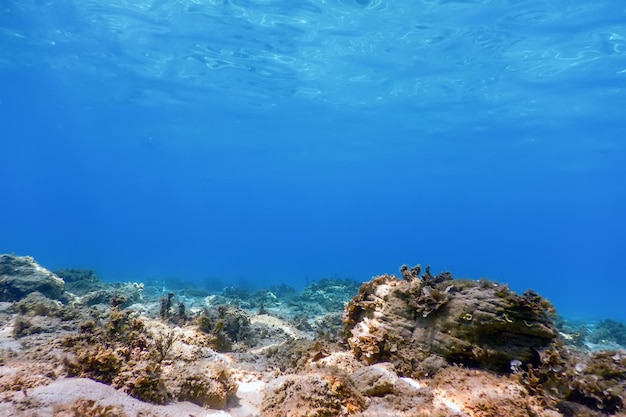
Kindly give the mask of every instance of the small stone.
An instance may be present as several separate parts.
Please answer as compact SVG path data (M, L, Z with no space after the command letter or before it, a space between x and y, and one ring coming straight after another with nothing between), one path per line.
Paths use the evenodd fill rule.
M383 396L393 391L398 380L398 376L395 372L393 364L389 363L380 363L374 365L368 366L355 371L350 377L351 381L355 384L357 390L366 396Z

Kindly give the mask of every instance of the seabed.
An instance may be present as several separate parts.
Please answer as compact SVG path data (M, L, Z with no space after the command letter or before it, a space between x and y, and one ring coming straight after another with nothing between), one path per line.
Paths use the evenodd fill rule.
M215 292L166 282L103 283L92 271L70 269L49 271L27 256L0 255L0 416L178 417L182 416L273 417L379 416L384 417L491 417L623 416L626 381L626 325L610 320L592 323L572 323L558 316L550 302L531 290L517 295L505 285L486 280L455 279L449 272L432 274L429 268L401 266L399 276L381 275L363 284L344 279L323 279L299 291L284 285L255 291L230 287Z

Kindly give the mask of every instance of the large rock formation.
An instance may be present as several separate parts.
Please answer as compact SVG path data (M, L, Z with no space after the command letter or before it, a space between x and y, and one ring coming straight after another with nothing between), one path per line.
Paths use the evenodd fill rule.
M64 291L64 281L35 262L33 258L28 256L0 255L0 301L18 301L24 298L29 294L37 291L49 298L54 299L59 299L62 295Z
M488 281L453 280L451 274L443 273L436 276L431 275L428 267L422 276L419 266L411 269L402 267L402 279L387 275L379 276L362 285L358 293L348 305L344 314L347 340L357 358L368 364L383 362L392 362L399 373L408 376L422 376L432 374L446 364L460 364L503 372L509 372L518 365L538 365L540 361L539 352L548 347L558 333L552 322L554 310L548 301L531 291L518 295L509 290L507 286Z

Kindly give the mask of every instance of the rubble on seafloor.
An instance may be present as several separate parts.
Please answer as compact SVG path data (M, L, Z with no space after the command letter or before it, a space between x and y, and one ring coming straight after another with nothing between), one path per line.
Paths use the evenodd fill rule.
M368 416L491 417L624 416L624 391L626 387L626 353L617 343L623 340L623 324L609 320L592 325L569 323L558 317L549 302L531 290L517 295L506 286L487 280L454 279L450 273L431 274L430 268L402 266L400 277L382 275L360 285L350 280L326 279L309 285L301 292L285 285L256 291L229 287L217 292L147 283L104 283L91 271L68 269L49 272L29 257L0 255L0 415L17 417L46 416L65 417L88 416L135 417L164 416L281 417ZM589 350L590 343L610 345L612 349Z

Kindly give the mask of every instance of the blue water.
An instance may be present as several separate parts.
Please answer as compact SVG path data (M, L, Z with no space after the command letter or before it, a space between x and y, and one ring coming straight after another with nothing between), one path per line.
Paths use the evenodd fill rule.
M626 109L626 6L622 0L590 1L263 0L91 1L1 0L0 9L0 175L3 181L0 205L0 252L34 256L43 267L90 267L107 281L175 277L189 281L262 286L284 282L301 288L307 281L333 276L363 280L382 273L395 273L402 263L432 264L433 271L450 270L456 276L489 277L520 291L532 288L553 301L560 313L571 316L626 319Z

